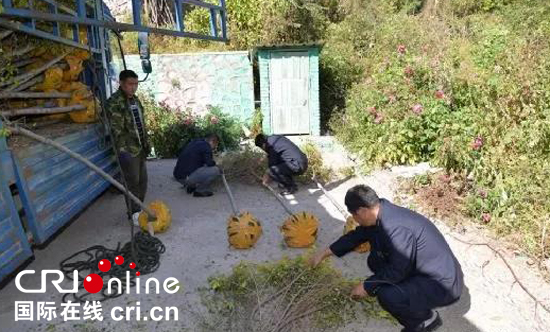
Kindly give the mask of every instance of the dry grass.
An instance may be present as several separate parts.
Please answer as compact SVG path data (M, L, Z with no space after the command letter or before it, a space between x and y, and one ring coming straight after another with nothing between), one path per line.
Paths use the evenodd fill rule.
M227 178L241 183L254 184L258 183L258 180L256 176L262 176L267 169L267 163L261 160L266 156L264 152L257 148L248 145L238 150L229 152L221 158L220 165L223 169Z
M252 184L258 183L257 176L261 177L267 169L266 155L261 149L257 148L251 144L240 148L239 150L229 152L222 157L220 163L228 179L236 180L243 183ZM314 175L323 184L335 179L336 173L329 167L324 164L321 152L317 148L313 143L306 143L301 148L308 158L308 171L296 180L306 184L311 182Z
M442 173L434 176L429 175L419 176L412 180L406 180L401 183L401 189L405 192L412 194L415 202L428 214L439 219L445 220L451 224L457 224L459 220L463 219L465 212L463 202L467 193L465 182L455 175L447 175Z

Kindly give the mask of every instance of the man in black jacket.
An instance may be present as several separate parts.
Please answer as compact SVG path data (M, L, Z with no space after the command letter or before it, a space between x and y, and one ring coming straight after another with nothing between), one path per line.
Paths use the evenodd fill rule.
M217 148L219 141L219 137L214 134L204 139L196 139L190 142L180 153L172 175L181 183L187 187L187 193L191 194L195 197L208 197L214 195L209 186L221 173L213 158L213 151Z
M308 163L307 156L294 143L284 136L277 135L267 136L260 134L255 137L255 145L261 148L267 153L269 169L263 178L263 183L267 185L271 179L277 182L282 190L281 194L285 195L294 194L297 190L297 186L292 176L301 175L307 171Z
M368 267L375 273L353 289L351 296L358 298L368 296L376 296L381 306L399 321L404 327L403 332L431 332L443 324L439 315L434 309L452 304L460 298L463 286L463 274L459 263L439 230L426 218L410 210L394 205L385 199L379 199L374 190L367 186L360 185L352 188L346 193L345 202L348 209L360 226L342 237L325 250L315 255L311 263L316 266L327 257L334 255L340 257L351 251L358 245L367 241L371 243L371 252L367 260Z

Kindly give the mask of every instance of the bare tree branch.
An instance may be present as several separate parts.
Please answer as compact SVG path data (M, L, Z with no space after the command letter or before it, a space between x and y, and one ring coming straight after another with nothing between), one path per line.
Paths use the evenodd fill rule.
M10 110L6 111L0 111L0 116L11 117L15 116L32 115L52 114L61 113L66 113L74 111L78 111L86 109L86 106L82 105L71 105L73 106L59 107L46 108L40 107Z
M0 32L0 40L1 40L7 37L13 33L13 31L11 30L7 30Z
M71 93L57 92L0 92L0 99L28 99L41 98L39 99L46 98L71 98Z
M49 68L53 66L64 58L68 53L67 52L51 60L47 63L40 67L36 69L18 76L14 77L6 82L0 83L0 87L9 85L14 84L5 90L12 91L19 86L45 71Z
M522 283L511 266L505 258L501 253L501 252L496 249L488 243L474 243L463 240L450 233L446 234L450 236L459 242L472 246L484 246L488 248L494 252L504 263L510 271L516 282L524 291L536 304L541 306L546 312L550 313L550 308L543 303L536 297L532 294L530 290Z

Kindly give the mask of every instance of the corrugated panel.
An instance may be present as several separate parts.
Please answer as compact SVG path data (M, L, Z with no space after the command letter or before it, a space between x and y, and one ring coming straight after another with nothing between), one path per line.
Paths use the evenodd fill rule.
M2 172L0 175L0 282L27 259L33 255L15 207L13 201L7 182L6 173ZM0 152L0 169L6 169L10 167L12 163L11 159L11 155L8 151Z
M21 196L27 217L29 226L36 243L40 244L44 242L82 210L108 187L109 183L96 173L79 161L56 149L43 144L38 144L17 154L17 170L16 175L19 185L26 189ZM118 169L110 143L102 137L98 126L86 126L82 131L58 138L55 140L85 157L111 175L117 175Z

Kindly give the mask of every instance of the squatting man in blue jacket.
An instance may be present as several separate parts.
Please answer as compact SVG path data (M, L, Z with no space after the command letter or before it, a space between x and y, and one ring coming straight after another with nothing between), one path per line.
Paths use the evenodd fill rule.
M276 135L266 136L262 134L258 134L255 138L255 145L263 150L267 153L268 165L268 170L264 175L262 181L264 185L268 185L271 180L276 181L281 191L281 195L293 195L298 189L293 177L301 175L307 171L308 165L308 160L306 155L301 151L299 147L287 138L281 135Z
M434 309L455 303L460 298L463 287L463 273L460 265L443 236L432 222L423 216L405 208L397 206L384 199L379 199L375 191L367 186L359 185L350 189L345 196L346 207L360 226L340 238L328 248L312 257L311 264L315 267L325 259L333 255L340 257L351 251L357 246L367 241L371 244L371 251L367 260L367 265L374 274L353 289L351 296L355 298L362 298L368 296L376 296L381 306L404 326L403 332L432 332L442 325L442 320Z
M185 186L188 194L193 194L194 197L208 197L213 195L210 185L217 177L221 175L221 170L216 164L213 158L213 151L216 150L219 143L219 137L215 134L211 134L205 138L193 140L182 149L178 157L176 165L173 172L175 179Z

